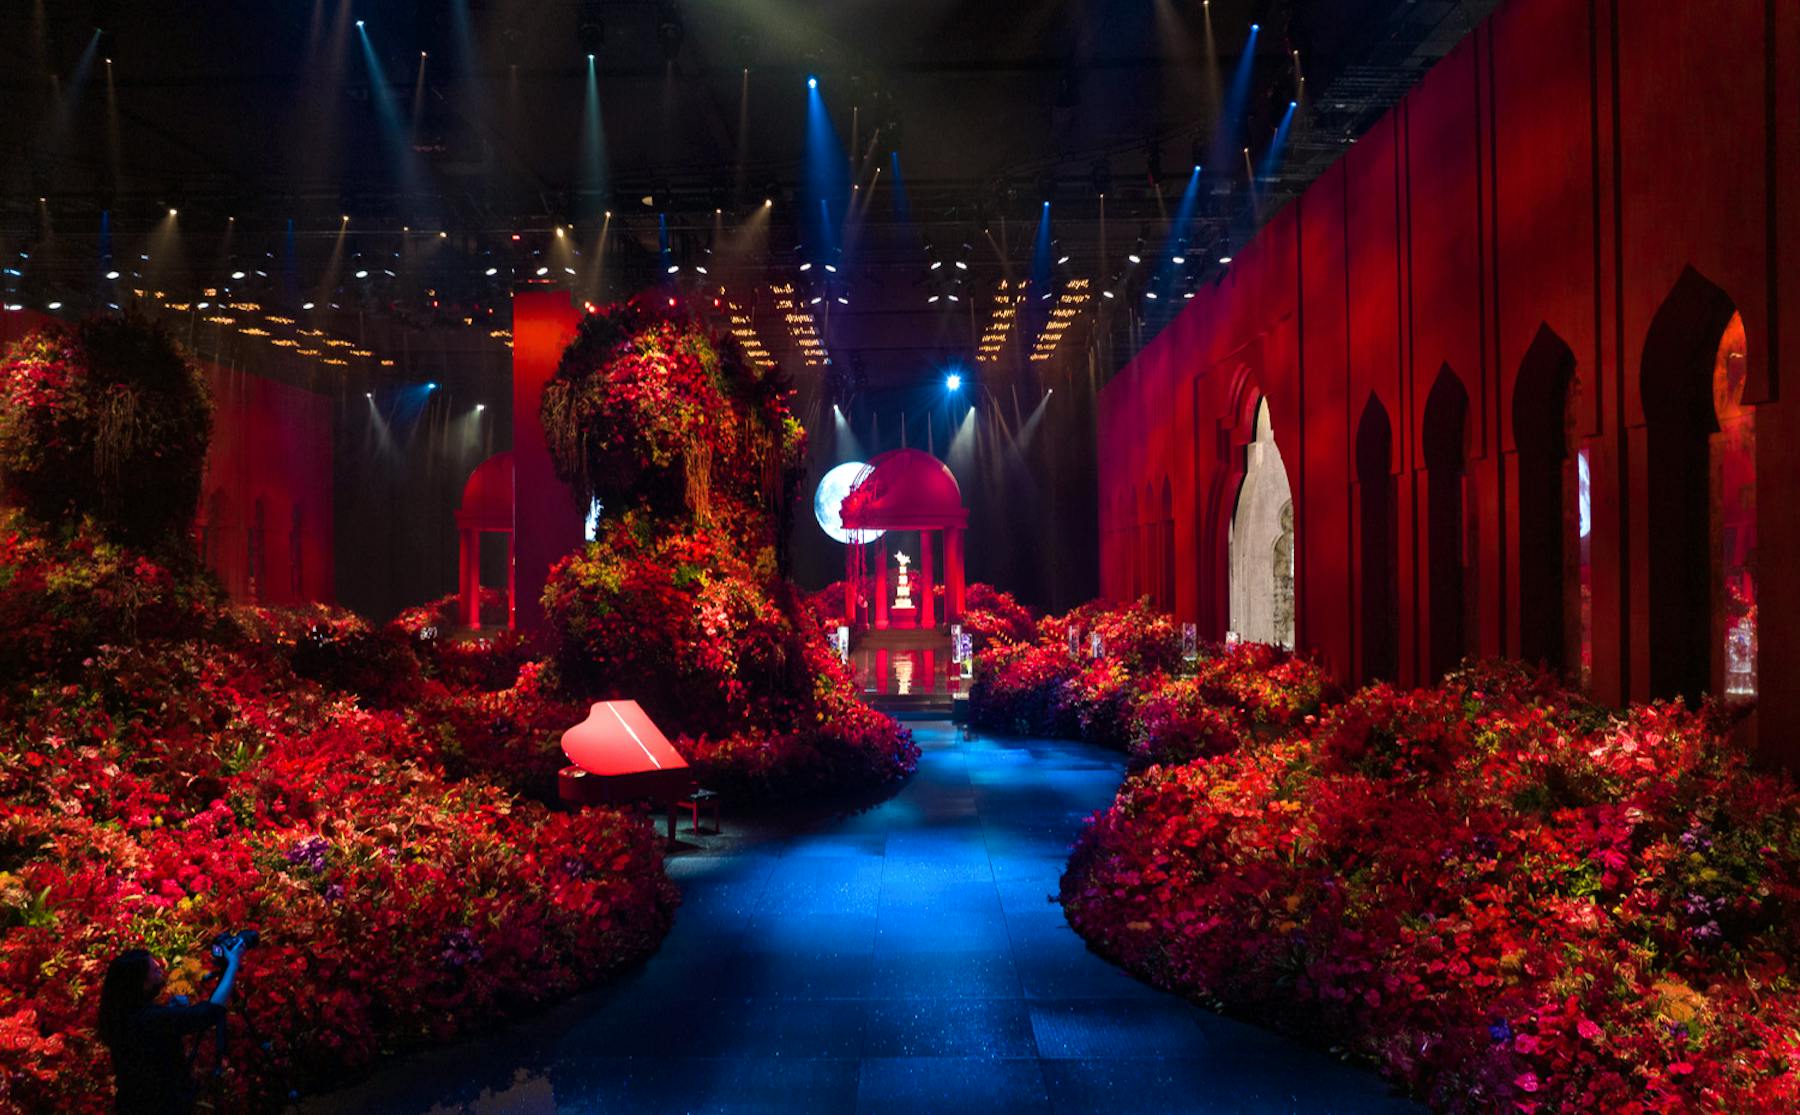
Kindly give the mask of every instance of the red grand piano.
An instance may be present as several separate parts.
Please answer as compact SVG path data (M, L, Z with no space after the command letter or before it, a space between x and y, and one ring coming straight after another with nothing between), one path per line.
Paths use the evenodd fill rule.
M563 733L561 745L572 765L559 772L559 796L565 803L581 805L612 804L646 801L669 812L669 840L674 840L676 810L690 810L697 829L701 804L712 804L717 823L717 797L699 789L688 764L634 700L594 702L586 719Z

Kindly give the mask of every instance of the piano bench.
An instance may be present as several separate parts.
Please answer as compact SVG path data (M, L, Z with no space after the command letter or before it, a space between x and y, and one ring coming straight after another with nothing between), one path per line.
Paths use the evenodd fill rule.
M710 809L714 835L722 833L722 826L719 793L703 788L694 791L684 798L670 801L668 808L668 839L671 844L675 842L677 814L680 810L688 812L691 819L691 831L697 834L701 832L700 819L702 808Z

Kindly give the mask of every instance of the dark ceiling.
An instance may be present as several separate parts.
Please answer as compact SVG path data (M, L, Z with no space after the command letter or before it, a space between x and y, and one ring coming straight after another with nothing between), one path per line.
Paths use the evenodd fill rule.
M1044 200L1057 265L1036 289L1057 296L1087 280L1059 359L1100 330L1152 328L1278 205L1311 178L1492 6L1492 0L1004 0L273 0L252 4L21 0L0 17L0 186L0 251L14 261L0 285L8 303L83 309L162 290L164 302L195 308L206 296L260 306L397 357L391 375L408 375L409 333L461 330L472 353L505 343L508 293L516 283L559 283L595 300L661 282L740 305L773 358L806 368L779 286L821 333L842 391L907 382L975 356L1005 282L1030 277ZM830 246L809 229L808 75L814 75L850 172ZM1054 297L994 354L1021 374L1044 337ZM1290 100L1301 101L1285 157L1256 174ZM1243 111L1220 126L1233 74L1255 42ZM1194 160L1207 163L1190 220L1170 229ZM590 48L601 128L586 113ZM458 341L421 346L454 354Z

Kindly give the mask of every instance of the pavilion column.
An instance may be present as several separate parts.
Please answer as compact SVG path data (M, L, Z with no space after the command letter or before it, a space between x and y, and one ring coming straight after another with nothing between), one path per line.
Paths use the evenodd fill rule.
M465 627L476 628L480 623L479 601L480 561L479 534L475 529L464 528L459 531L460 538L459 557L459 578L463 620Z
M887 547L885 541L878 548L876 554L878 565L875 575L874 628L884 630L889 627L887 555Z
M516 627L516 587L514 534L509 530L506 534L507 540L506 565L507 573L507 593L506 597L507 615L507 625L509 629Z
M934 531L921 531L921 584L922 596L919 603L919 624L922 629L928 629L936 626L934 599Z
M945 533L946 595L946 619L952 622L962 620L965 610L964 527L952 527Z
M860 582L857 558L861 549L860 545L853 543L846 546L844 618L845 624L854 628L857 621L857 606L858 586Z

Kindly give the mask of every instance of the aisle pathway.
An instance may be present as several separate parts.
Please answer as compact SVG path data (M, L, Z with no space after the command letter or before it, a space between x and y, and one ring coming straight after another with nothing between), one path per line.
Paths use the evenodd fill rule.
M311 1102L317 1113L788 1112L1363 1112L1408 1110L1376 1078L1257 1029L1206 1012L1140 984L1088 951L1051 902L1070 842L1088 813L1109 803L1123 772L1117 756L1077 743L980 737L964 742L948 724L915 726L924 754L918 773L900 794L866 813L788 832L731 832L669 862L685 896L672 934L646 966L618 983L481 1041L405 1061L364 1085Z

